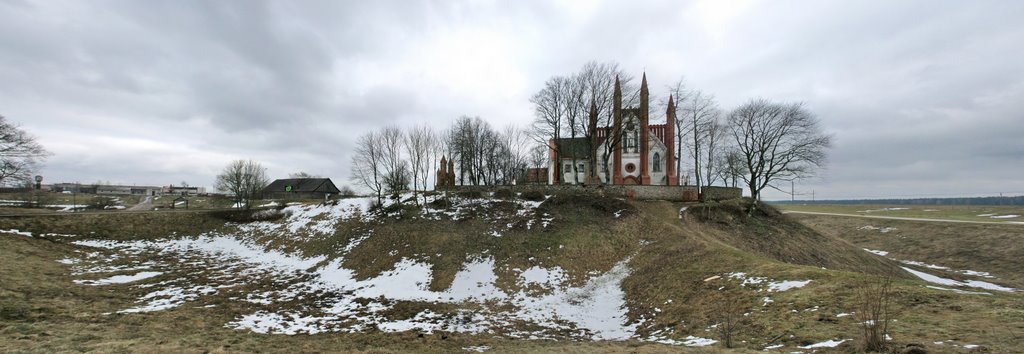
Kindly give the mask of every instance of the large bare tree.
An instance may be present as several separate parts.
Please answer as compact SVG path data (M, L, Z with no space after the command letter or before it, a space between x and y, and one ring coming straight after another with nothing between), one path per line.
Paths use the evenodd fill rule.
M556 183L567 182L562 180L566 171L562 171L560 161L568 153L573 160L571 172L575 172L578 166L577 159L589 158L589 177L595 177L599 162L604 167L606 180L610 179L608 162L614 150L621 140L621 127L615 127L613 118L615 85L617 78L623 94L620 98L624 108L637 103L639 98L639 92L631 82L632 78L620 69L617 63L592 61L585 64L578 72L563 76L555 76L546 81L544 87L531 98L535 111L535 119L532 125L531 136L541 145L548 146L550 140L558 141L562 138L585 138L585 149L598 156L578 156L577 148L570 151L561 151L562 145L557 143L552 146L555 159L552 172ZM607 129L602 145L594 135ZM591 112L595 112L597 120L593 125L590 120ZM573 181L578 182L577 173L573 173ZM599 143L603 149L591 144Z
M698 90L692 90L682 105L682 118L685 122L687 132L691 135L692 139L688 141L690 155L693 159L693 169L695 180L695 185L699 188L704 185L707 178L703 161L705 156L703 152L707 143L708 129L714 127L714 122L720 114L718 106L713 96Z
M402 153L402 148L404 136L400 128L396 126L389 126L381 129L378 135L379 140L382 145L382 162L384 177L384 185L387 192L396 193L408 189L410 171L408 161L405 160Z
M421 185L426 191L427 178L429 174L430 166L429 161L432 148L433 148L434 132L429 125L420 125L414 127L405 134L404 145L406 154L409 158L413 188L414 197L416 196L416 192ZM418 198L414 198L417 204L418 204ZM417 183L422 181L422 184Z
M823 132L818 119L800 103L777 103L764 99L755 99L738 107L729 114L728 121L733 141L746 170L742 178L747 185L754 200L760 200L762 190L767 187L780 190L773 182L782 181L790 181L811 176L826 163L826 150L831 146L832 137Z
M351 163L352 174L351 179L356 183L366 187L377 196L377 203L382 204L382 195L385 185L384 178L384 149L379 133L375 131L370 131L360 136L356 141L356 145Z
M251 160L235 160L228 164L221 173L216 178L215 186L219 190L230 193L234 196L235 206L240 208L243 207L247 209L251 207L251 200L259 198L260 193L269 183L266 173L266 169L258 162Z
M44 149L42 145L37 142L36 138L19 127L8 122L4 117L0 115L0 185L23 185L31 182L33 173L35 173L42 161L49 156L49 152Z

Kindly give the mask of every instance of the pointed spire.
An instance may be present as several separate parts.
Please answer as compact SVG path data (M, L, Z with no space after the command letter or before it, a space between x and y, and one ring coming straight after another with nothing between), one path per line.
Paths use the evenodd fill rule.
M670 93L670 97L667 106L667 115L672 115L674 111L675 105L674 107L673 97Z
M646 93L648 92L648 88L646 76L646 73L644 72L642 77L641 88L641 93Z
M592 119L596 120L598 111L595 99L593 97L591 100L590 111L589 111L591 119Z

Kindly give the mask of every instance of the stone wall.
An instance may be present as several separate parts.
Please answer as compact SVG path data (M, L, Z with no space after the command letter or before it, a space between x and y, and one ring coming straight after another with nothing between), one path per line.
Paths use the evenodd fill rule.
M511 188L514 192L519 193L530 191L539 191L547 195L571 192L572 193L603 193L609 196L641 200L692 201L698 201L698 189L694 186L662 186L640 185L608 185L600 187L586 187L571 185L518 185L516 186L456 186L455 190L464 191L492 192L497 189ZM729 187L712 187L703 187L705 199L714 201L738 198L742 196L742 189Z
M718 201L738 198L742 197L742 189L733 187L707 186L702 188L702 193L705 200Z

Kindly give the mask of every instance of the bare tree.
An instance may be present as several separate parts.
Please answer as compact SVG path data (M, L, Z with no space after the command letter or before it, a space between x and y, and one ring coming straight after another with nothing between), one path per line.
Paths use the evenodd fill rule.
M731 187L737 187L739 179L746 173L744 166L743 160L741 155L735 147L730 146L723 148L723 152L719 156L719 160L718 164L720 167L718 170L719 178L722 179L725 185ZM727 127L723 126L723 130L729 129ZM723 143L728 143L728 140L724 140Z
M684 78L680 78L675 84L668 87L669 94L674 103L675 116L681 118L675 120L675 147L666 147L669 149L675 148L675 170L679 185L683 184L681 180L684 174L682 173L683 153L683 148L686 143L685 137L692 132L691 124L689 124L683 109L687 105L692 93L686 86ZM661 105L667 112L668 106L668 101L664 101Z
M800 103L782 104L763 99L755 99L735 109L729 116L728 121L734 143L742 159L746 172L742 178L750 190L751 196L755 201L760 200L762 190L767 187L780 190L773 182L786 181L808 177L824 166L826 159L826 151L831 145L831 136L823 133L817 118Z
M396 126L390 126L382 129L379 133L379 141L382 146L382 160L384 183L387 192L394 193L404 190L408 188L410 171L408 163L402 156L403 135L400 129Z
M560 161L562 157L562 152L558 143L562 136L562 131L567 98L564 87L568 84L566 77L555 76L546 81L543 89L529 99L534 105L535 118L532 124L531 136L540 144L547 146L551 144L555 157L552 174L555 184L562 182L562 174L560 170Z
M295 179L312 178L320 178L320 176L313 175L305 172L304 171L300 171L298 172L289 174L289 178Z
M714 185L717 179L721 176L720 171L721 167L719 163L721 159L722 152L721 148L723 137L725 132L725 128L719 118L719 111L715 110L712 118L707 121L705 126L700 129L703 133L703 155L700 159L704 170L702 175L705 179L705 185L709 186Z
M411 173L415 203L420 203L415 193L420 185L418 182L423 181L422 185L426 190L426 179L429 172L429 156L434 133L430 126L426 125L419 125L407 132L403 141L406 154L409 158L410 169Z
M359 137L356 141L356 146L351 164L352 174L351 178L355 183L360 184L366 187L377 196L377 203L379 206L382 202L382 193L384 189L384 149L379 132L374 131L370 131Z
M682 110L687 132L691 134L692 138L688 143L691 157L693 157L695 184L698 188L702 187L705 183L704 167L703 160L704 156L703 151L706 144L707 134L707 129L712 126L711 122L715 120L719 114L719 110L716 102L713 96L698 90L690 91L688 99L684 102Z
M235 160L228 164L221 173L216 178L215 186L219 190L231 193L234 197L236 207L243 207L247 209L251 207L250 200L259 198L260 193L269 183L266 173L266 169L258 162L251 160Z
M50 155L34 137L19 127L8 122L4 117L0 114L0 185L19 185L31 183L33 178L32 176L44 159Z

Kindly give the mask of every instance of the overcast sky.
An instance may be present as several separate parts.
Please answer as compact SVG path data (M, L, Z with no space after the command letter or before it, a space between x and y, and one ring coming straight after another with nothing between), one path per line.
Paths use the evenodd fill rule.
M249 158L263 162L273 178L301 171L333 178L337 184L348 184L350 153L356 136L375 127L424 123L445 127L460 115L480 116L495 125L528 124L534 114L528 99L549 77L573 72L590 60L615 61L637 77L646 70L653 95L667 95L667 87L684 77L688 86L713 94L726 111L754 97L805 102L835 139L828 166L819 178L799 184L796 191L826 198L1024 194L1024 1L660 1L469 1L325 1L269 2L247 1L0 1L0 114L34 134L53 154L41 172L47 183L104 181L144 185L190 184L212 186L215 175L232 159ZM776 192L766 198L789 198Z

